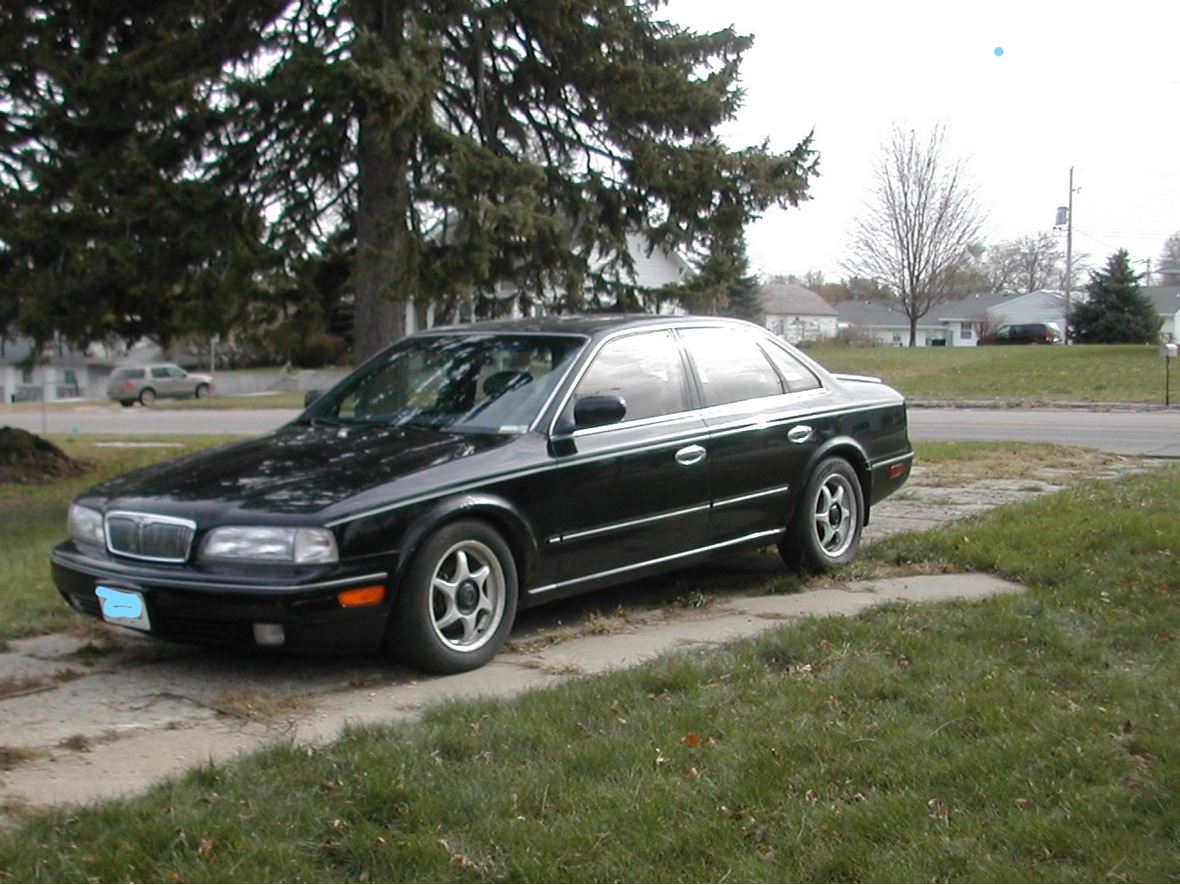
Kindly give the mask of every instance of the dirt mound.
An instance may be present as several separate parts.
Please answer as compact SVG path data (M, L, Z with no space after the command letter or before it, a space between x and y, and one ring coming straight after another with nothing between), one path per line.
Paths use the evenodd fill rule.
M75 475L83 472L84 466L47 440L23 430L10 427L1 427L0 432L0 482L36 482L58 477Z

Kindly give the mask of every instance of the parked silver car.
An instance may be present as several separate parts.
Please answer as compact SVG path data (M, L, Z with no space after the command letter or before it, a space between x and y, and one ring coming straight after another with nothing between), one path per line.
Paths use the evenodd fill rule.
M157 364L142 366L124 366L115 368L110 377L107 390L109 399L118 401L123 407L130 407L137 401L146 406L152 405L158 397L186 398L193 397L200 399L209 397L213 392L212 377L205 374L189 373L174 364Z

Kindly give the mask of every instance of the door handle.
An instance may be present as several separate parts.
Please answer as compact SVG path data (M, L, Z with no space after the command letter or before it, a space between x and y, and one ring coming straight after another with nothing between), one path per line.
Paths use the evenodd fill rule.
M692 445L676 451L675 460L680 464L684 466L692 466L702 461L706 456L706 449L698 445Z
M802 444L807 443L813 437L813 428L806 425L800 425L792 427L788 432L787 435L788 440L793 443Z

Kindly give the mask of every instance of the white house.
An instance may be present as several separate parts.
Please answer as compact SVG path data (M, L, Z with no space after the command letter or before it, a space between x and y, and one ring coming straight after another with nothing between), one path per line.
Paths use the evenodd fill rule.
M1180 286L1145 286L1140 290L1152 300L1161 319L1160 340L1165 343L1172 343L1180 341Z
M976 346L985 330L993 325L991 311L1006 305L1016 297L999 293L983 293L935 305L916 325L916 346L946 346L951 347ZM838 304L840 329L854 330L878 343L901 346L908 345L910 330L909 320L902 310L885 303L860 301L845 301Z
M608 259L595 255L589 261L591 272L604 273L607 279L636 289L645 308L655 314L685 314L677 299L660 295L660 290L667 286L685 281L692 270L689 263L677 253L653 247L642 234L628 234L626 238L628 251L635 267L629 271L621 267L607 270ZM426 304L422 314L426 320L420 323L418 307L412 302L406 302L406 329L408 334L423 328L431 328L438 323L455 323L475 321L474 299L456 303L451 313L442 316L433 301ZM505 283L497 286L494 295L500 305L498 311L501 316L516 318L525 315L520 299L521 290L515 284ZM559 293L549 291L533 299L528 313L535 316L545 314L545 304L559 300Z
M5 403L42 400L50 402L63 399L98 395L103 391L114 361L91 357L71 347L62 339L41 349L35 359L30 360L32 341L22 336L0 338L0 401Z
M773 281L762 284L760 288L760 296L765 318L765 325L768 330L793 344L834 338L838 330L838 311L816 293L804 287L787 282Z

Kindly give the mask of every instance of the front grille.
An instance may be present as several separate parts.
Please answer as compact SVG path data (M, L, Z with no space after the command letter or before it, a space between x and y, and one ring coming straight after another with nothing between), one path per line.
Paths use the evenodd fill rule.
M182 562L187 559L196 525L191 521L148 514L117 512L106 515L106 531L109 550L114 553L147 560L171 562Z

